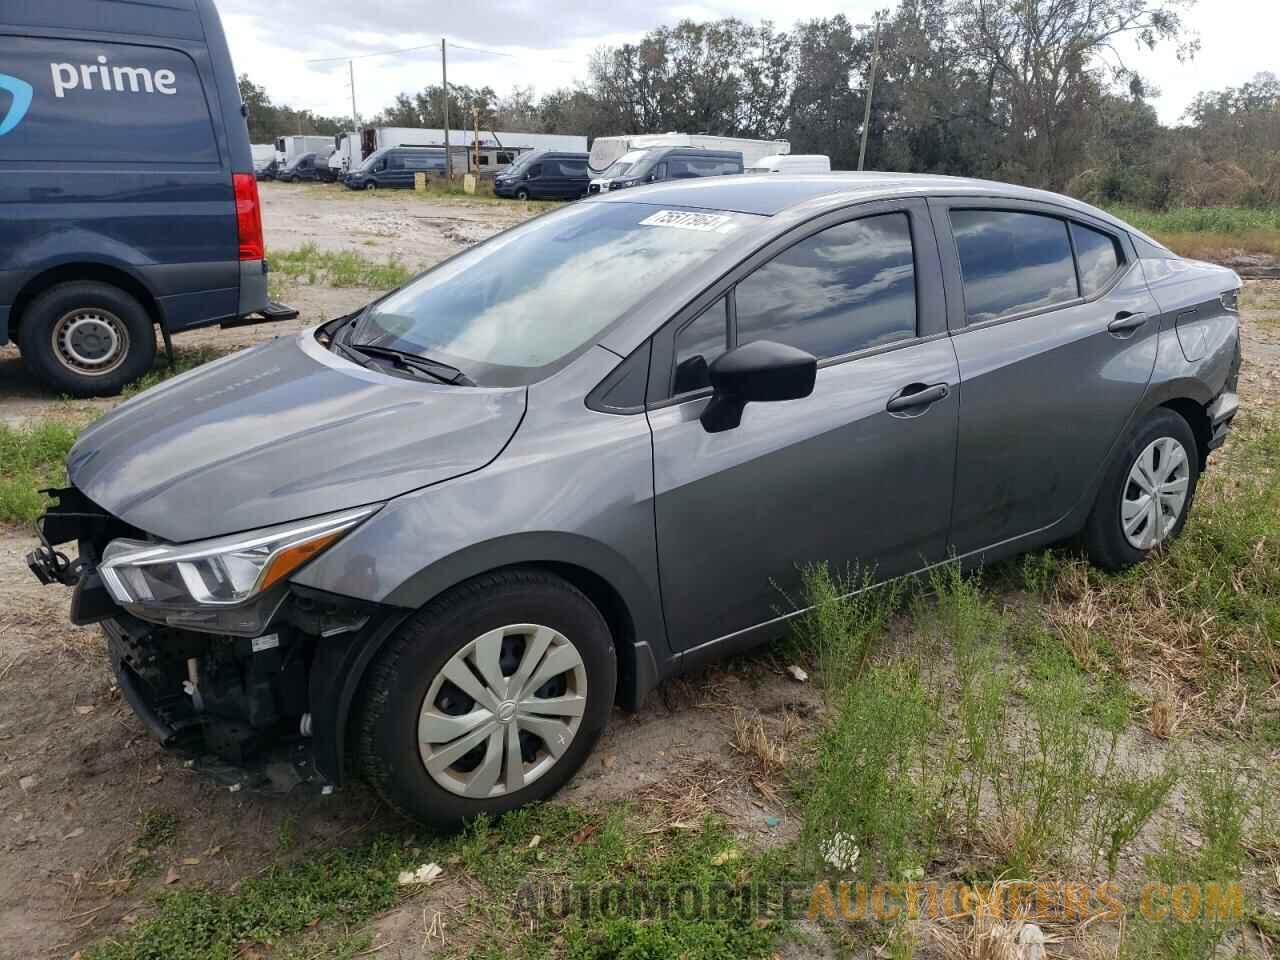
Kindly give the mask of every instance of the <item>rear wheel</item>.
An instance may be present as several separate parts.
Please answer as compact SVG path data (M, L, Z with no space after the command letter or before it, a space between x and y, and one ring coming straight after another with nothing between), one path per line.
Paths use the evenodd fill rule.
M1101 567L1116 571L1133 565L1179 536L1189 514L1199 476L1199 456L1195 436L1186 420L1174 411L1160 408L1135 427L1110 465L1083 534L1089 559Z
M154 362L156 347L152 321L138 300L116 287L103 283L82 281L59 284L37 296L20 317L19 345L25 361L37 376L56 391L78 397L115 395L127 384L144 374Z
M437 827L453 827L478 814L497 814L547 797L565 783L584 762L606 725L616 686L616 663L612 639L601 614L581 592L561 579L537 570L511 570L478 578L437 599L408 621L371 669L363 694L358 747L362 773L383 799L404 815Z

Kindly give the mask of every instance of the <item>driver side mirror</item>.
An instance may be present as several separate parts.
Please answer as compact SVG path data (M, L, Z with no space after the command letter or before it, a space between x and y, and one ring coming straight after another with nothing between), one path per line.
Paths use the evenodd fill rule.
M756 341L736 348L718 357L711 365L708 372L713 391L713 396L699 419L708 432L720 432L738 427L747 402L770 402L804 398L812 393L816 379L817 360L813 355L793 347L771 341Z

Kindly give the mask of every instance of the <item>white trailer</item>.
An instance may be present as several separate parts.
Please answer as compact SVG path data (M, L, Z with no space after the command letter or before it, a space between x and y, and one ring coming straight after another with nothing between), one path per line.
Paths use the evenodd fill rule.
M309 153L315 153L326 159L334 149L336 139L330 135L291 135L275 138L275 158L280 166L285 166L296 157Z
M340 170L354 169L376 150L394 146L444 146L446 132L441 128L366 127L358 133L351 132L339 135L336 152L330 158L330 167ZM505 167L521 154L534 150L548 150L587 153L588 138L584 135L543 134L503 131L481 130L478 141L481 152L489 162L480 164L481 172L488 173ZM473 129L450 129L449 142L452 147L464 146L470 149L477 140Z
M628 135L597 138L592 145L589 160L590 173L598 175L608 168L612 163L629 151L671 146L707 149L739 151L743 156L744 167L754 166L762 158L772 155L785 155L790 153L790 143L784 140L761 140L704 135L694 135L671 132L663 134Z
M753 165L747 165L744 172L749 174L758 173L823 174L831 172L830 159L825 155L773 155L762 158Z

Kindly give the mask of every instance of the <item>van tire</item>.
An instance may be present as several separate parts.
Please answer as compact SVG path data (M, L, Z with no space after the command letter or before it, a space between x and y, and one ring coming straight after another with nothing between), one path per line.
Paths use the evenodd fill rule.
M55 285L37 296L23 311L19 321L19 346L23 359L36 376L55 391L78 398L117 395L124 386L145 374L155 362L156 346L153 320L138 300L118 287L95 281L72 281ZM94 372L94 364L102 364L101 372Z
M368 191L376 191L377 187L376 183L372 180L365 184L364 190Z
M515 193L515 198L521 201L527 201L531 198L528 190L524 188L520 188Z
M438 829L453 829L479 814L496 815L552 795L583 765L605 728L612 709L617 683L617 663L612 635L601 613L581 591L556 575L534 568L510 568L477 577L439 596L402 625L372 665L364 681L356 724L356 748L361 774L380 797L401 815ZM426 703L427 696L466 697L437 683L450 666L481 638L503 631L535 629L549 629L579 657L572 679L565 673L572 690L585 698L576 731L565 730L569 740L555 760L544 744L529 762L531 780L517 789L472 797L446 787L452 767L434 774L427 769L419 737L425 711L451 713L477 709L479 704ZM502 660L493 662L507 678L515 675L515 662L508 663L504 635ZM538 695L506 692L508 706ZM521 665L528 647L518 640L513 654ZM521 730L520 715L514 711L505 722Z

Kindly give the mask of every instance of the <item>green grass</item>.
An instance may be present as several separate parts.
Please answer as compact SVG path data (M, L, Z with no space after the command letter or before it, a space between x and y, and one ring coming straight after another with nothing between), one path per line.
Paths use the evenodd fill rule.
M699 828L671 837L642 827L624 806L594 815L561 804L526 807L493 822L482 817L455 836L378 835L347 849L302 850L292 863L274 866L242 881L232 890L197 888L160 893L154 911L125 933L102 941L82 952L86 960L234 960L265 946L273 956L350 956L369 947L369 937L359 927L417 891L397 885L398 872L432 861L445 866L444 884L466 883L481 893L446 916L451 926L479 929L471 956L503 958L557 955L580 959L685 957L689 960L730 960L769 957L787 924L757 919L756 904L771 905L759 891L765 883L783 878L789 868L786 858L743 851L723 824L709 818ZM596 892L623 881L669 892L683 887L698 890L706 902L713 889L727 894L730 909L720 918L688 918L676 912L646 916L637 905L629 911L566 910L563 914L545 913L533 890L571 882ZM165 831L150 817L143 834Z
M1119 218L1148 233L1177 253L1192 258L1210 260L1221 259L1236 251L1280 256L1280 207L1256 208L1230 207L1176 208L1163 211L1157 211L1128 207L1115 207L1110 211Z
M0 522L17 523L32 521L44 511L48 499L38 491L43 488L65 485L65 460L78 435L79 427L58 421L47 421L27 427L11 427L0 423Z
M1110 210L1117 217L1146 232L1238 234L1253 230L1280 231L1280 207L1253 208L1241 207L1224 207L1172 208L1161 212L1131 207L1117 207Z
M323 285L335 287L360 287L380 291L390 290L403 284L415 274L395 256L379 262L352 251L325 251L308 242L295 250L271 251L272 281L278 284L296 284Z

